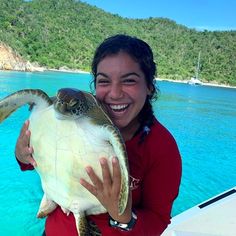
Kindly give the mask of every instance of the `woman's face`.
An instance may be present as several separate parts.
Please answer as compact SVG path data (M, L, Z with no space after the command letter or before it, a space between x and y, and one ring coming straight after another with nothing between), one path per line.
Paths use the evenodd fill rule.
M105 58L100 61L97 67L96 86L96 97L99 101L103 103L107 109L110 117L114 123L120 130L130 128L130 132L132 132L131 130L136 128L137 129L139 125L138 121L137 116L141 110L144 105L147 95L150 94L150 90L148 88L146 83L144 74L140 68L139 64L135 61L127 53L123 52L119 52L118 54L106 56Z

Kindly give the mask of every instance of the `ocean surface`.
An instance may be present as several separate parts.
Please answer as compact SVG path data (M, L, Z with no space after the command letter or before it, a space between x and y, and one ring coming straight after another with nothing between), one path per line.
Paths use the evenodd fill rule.
M186 84L160 81L158 84L160 91L159 99L154 103L154 108L157 118L168 128L175 138L179 147L182 158L183 166L183 173L179 196L174 204L172 215L176 215L189 208L206 200L211 197L236 185L236 89L205 86L193 86ZM1 160L0 169L0 236L40 236L44 228L44 220L37 219L36 215L42 195L39 177L35 171L20 171L19 167L15 160L14 153L15 143L22 125L29 115L28 108L24 107L17 111L0 125L0 156ZM80 89L90 91L89 85L92 77L88 74L84 74L53 72L28 73L20 72L0 72L0 98L21 89L30 88L41 88L51 96L55 95L56 91L60 88L65 87L76 87Z

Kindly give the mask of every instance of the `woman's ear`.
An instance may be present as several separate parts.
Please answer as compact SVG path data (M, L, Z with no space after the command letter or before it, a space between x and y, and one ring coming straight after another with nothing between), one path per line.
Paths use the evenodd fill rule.
M152 85L148 87L147 88L147 95L150 95L148 96L152 95L153 91L153 86Z

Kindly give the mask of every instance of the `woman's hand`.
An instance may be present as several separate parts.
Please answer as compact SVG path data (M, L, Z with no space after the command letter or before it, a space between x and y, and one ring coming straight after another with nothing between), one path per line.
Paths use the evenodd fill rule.
M106 158L101 158L100 163L102 170L103 181L95 173L91 166L86 167L86 171L91 180L93 184L88 183L85 179L81 179L80 182L87 190L95 196L106 209L111 217L121 223L126 223L130 221L132 212L131 211L132 202L131 201L131 194L129 194L129 198L127 206L123 214L119 216L118 204L119 206L119 198L121 183L121 175L119 162L117 158L113 156L112 162L113 172L111 175L109 168L108 163Z
M30 164L34 166L35 168L36 164L36 163L32 156L33 152L33 148L29 146L30 142L30 131L28 130L29 126L29 120L27 120L21 129L20 134L17 141L15 149L15 155L17 159L21 162L26 164Z

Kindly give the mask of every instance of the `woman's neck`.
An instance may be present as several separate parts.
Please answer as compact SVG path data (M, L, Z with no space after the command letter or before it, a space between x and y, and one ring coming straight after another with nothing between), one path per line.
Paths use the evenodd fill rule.
M138 119L135 119L125 127L121 128L120 131L122 136L124 140L124 141L128 141L133 138L133 137L139 128L140 127L140 123L139 123Z

